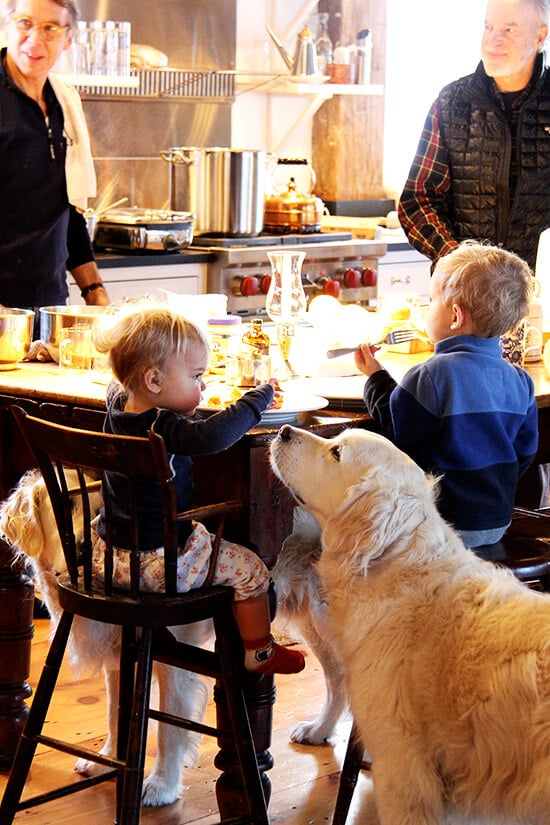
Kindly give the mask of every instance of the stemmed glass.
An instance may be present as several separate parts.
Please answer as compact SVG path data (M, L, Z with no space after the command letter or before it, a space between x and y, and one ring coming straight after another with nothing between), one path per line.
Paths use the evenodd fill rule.
M295 334L295 324L304 315L306 308L306 299L301 278L301 268L306 253L293 251L267 252L271 264L272 274L269 290L266 299L266 310L268 315L277 324L277 335L281 357L287 372L285 377L296 378L296 373L292 367L289 358L291 342Z

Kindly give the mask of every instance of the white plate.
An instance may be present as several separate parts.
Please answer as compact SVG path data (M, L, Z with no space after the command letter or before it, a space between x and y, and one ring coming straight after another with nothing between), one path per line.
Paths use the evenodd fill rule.
M298 414L322 409L328 406L328 399L320 396L301 393L283 393L283 401L282 406L278 409L267 410L263 413L261 421L268 425L276 425L295 420ZM225 405L217 406L212 406L204 403L197 408L201 413L208 412L215 412L226 408ZM220 394L220 392L210 387L205 394L206 399L211 394Z
M366 375L357 375L340 377L332 376L322 376L303 379L298 379L293 382L292 392L312 393L321 395L330 401L335 400L353 400L362 401L363 397L363 392L366 380Z

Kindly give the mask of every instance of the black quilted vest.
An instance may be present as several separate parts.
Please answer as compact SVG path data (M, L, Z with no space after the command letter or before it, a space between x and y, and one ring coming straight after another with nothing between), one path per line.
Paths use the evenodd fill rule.
M537 76L532 93L522 106L519 117L517 137L517 184L514 196L510 202L509 174L512 145L511 133L505 115L492 93L491 82L480 63L475 73L452 83L441 91L439 115L443 140L449 154L453 196L450 208L455 237L460 240L474 238L503 246L517 253L534 268L540 231L550 226L550 70L544 67L539 55L537 66Z

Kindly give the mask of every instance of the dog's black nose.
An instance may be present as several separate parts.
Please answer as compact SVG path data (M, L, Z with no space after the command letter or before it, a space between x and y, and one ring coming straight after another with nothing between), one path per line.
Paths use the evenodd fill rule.
M280 428L279 432L279 436L282 440L286 441L289 441L291 437L292 429L289 425L284 425Z

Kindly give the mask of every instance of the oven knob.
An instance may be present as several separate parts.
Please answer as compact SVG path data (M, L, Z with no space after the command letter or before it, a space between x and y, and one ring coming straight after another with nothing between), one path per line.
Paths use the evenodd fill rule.
M265 275L260 278L260 292L266 296L269 291L270 286L272 281L271 275Z
M349 288L359 288L361 285L361 271L357 269L352 268L348 268L343 272L342 280L344 287Z
M318 282L322 287L322 293L333 297L338 298L340 294L340 285L339 281L333 279L325 278L321 278Z
M373 269L369 267L365 267L362 272L361 279L362 285L368 287L375 287L377 284L377 270Z
M253 276L246 276L244 277L238 277L233 279L231 283L231 287L233 294L247 297L250 296L257 295L259 290L259 285L258 278Z

